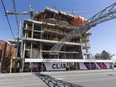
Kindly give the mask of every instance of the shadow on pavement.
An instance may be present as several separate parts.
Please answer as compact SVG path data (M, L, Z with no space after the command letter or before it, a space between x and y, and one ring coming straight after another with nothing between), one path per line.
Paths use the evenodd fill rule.
M58 80L48 75L38 73L34 73L34 75L35 75L41 79L47 86L48 84L48 87L84 87L82 86L68 82L60 80Z

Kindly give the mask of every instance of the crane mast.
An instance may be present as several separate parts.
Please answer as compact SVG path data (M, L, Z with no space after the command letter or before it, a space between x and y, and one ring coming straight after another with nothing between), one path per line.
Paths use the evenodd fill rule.
M68 42L66 41L70 41L70 40L75 37L79 37L81 35L79 34L84 34L85 33L91 28L95 26L96 26L96 25L109 20L116 18L116 2L111 5L107 7L92 17L85 22L86 23L81 24L77 27L75 27L73 31L72 31L68 34L55 45L50 49L50 54L53 55L58 55L58 53L64 45L66 43Z

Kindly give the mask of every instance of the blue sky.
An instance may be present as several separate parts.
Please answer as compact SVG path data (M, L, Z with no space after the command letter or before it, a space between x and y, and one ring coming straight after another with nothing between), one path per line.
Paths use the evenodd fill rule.
M77 16L82 16L86 18L87 19L91 17L106 7L110 5L116 1L116 0L15 0L16 4L16 7L17 11L21 12L22 11L30 11L29 9L29 5L31 4L33 8L37 11L42 11L44 10L46 6L57 9L58 10L68 11L72 11L72 10L76 13L73 13ZM114 19L109 21L98 25L90 30L88 31L92 33L92 34L90 38L91 52L94 53L99 53L103 50L105 50L113 54L114 52L116 55L116 38L115 40L116 34L116 19ZM9 40L7 39L11 39L13 38L10 31L7 21L4 14L3 8L1 2L0 3L0 39L7 41ZM11 24L12 29L14 34L16 38L17 36L17 29L15 17L16 16L10 15L8 16ZM7 11L13 11L13 7L12 0L3 0ZM22 16L18 16L18 20L21 19L23 20L29 18L29 16L24 16L20 15ZM80 11L86 11L85 13L81 13ZM75 12L76 11L78 12Z

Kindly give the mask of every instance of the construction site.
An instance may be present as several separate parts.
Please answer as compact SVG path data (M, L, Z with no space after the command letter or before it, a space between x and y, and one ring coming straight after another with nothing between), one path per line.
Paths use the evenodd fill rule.
M33 1L29 0L19 1L21 0L13 0L11 1L1 0L1 4L3 8L0 12L1 13L0 30L0 42L0 76L1 80L0 86L5 87L64 87L115 87L116 73L115 75L116 67L116 58L115 49L116 51L115 45L116 41L114 39L116 36L115 31L116 33L115 26L115 21L109 22L98 27L95 26L102 23L116 18L116 1L109 1L104 3L104 1L98 1L94 2L90 1L85 3L85 1L76 1L68 0L70 1L56 0L51 2L46 0L46 1L41 0L41 1L37 0ZM84 14L80 15L79 13L75 14L74 12L82 12L86 12L90 11L89 14ZM105 7L108 3L112 3L110 6ZM9 15L13 15L16 17L9 17ZM26 6L30 4L30 9ZM92 12L93 14L97 12L95 15L91 16ZM92 31L92 28L97 30ZM82 11L84 8L88 9ZM97 8L91 8L95 6ZM22 18L19 21L19 17ZM105 29L104 31L99 29ZM35 9L31 6L33 5ZM101 8L102 10L98 12ZM9 11L5 10L8 9ZM7 21L2 21L5 20ZM8 27L7 25L8 22ZM9 26L9 31L8 29Z
M71 14L66 13L62 11L58 11L54 9L47 7L44 11L39 13L38 15L34 16L34 18L33 20L31 19L24 20L23 29L23 40L22 38L23 44L23 50L22 57L25 58L49 59L90 59L90 55L91 55L90 51L89 36L92 34L88 32L82 35L80 33L80 37L76 37L67 42L59 52L59 55L50 55L50 49L67 34L74 30L74 27L79 25L80 24L84 23L86 20L85 18L78 16L80 17L77 17ZM79 66L78 63L72 63L68 64L68 63L65 65L70 65L70 67L75 67L75 69L79 69L80 68L76 66ZM28 66L32 66L32 64L28 63ZM36 66L35 64L34 66ZM26 64L27 66L27 63Z
M107 9L111 9L111 10L115 7L115 3L110 6L89 19L85 19L84 17L78 16L73 15L73 14L58 10L48 7L46 7L44 11L41 11L37 13L32 9L31 10L31 11L27 13L23 12L24 13L12 12L6 12L6 14L30 14L31 19L25 19L23 22L22 32L22 36L20 39L19 37L15 40L9 40L10 45L14 46L15 51L13 56L15 55L15 57L13 57L8 61L10 61L10 64L7 70L10 72L33 72L50 71L54 71L81 70L86 70L105 69L109 69L113 62L112 60L98 60L92 59L91 53L90 38L91 33L87 32L91 27L95 27L98 24L114 18L116 18L111 15L116 16L110 13L112 12L107 12ZM4 60L5 62L6 58L2 56L2 53L0 56L1 57L1 61ZM3 66L4 63L1 62L1 66ZM3 67L1 67L3 72ZM16 51L15 47L16 48L18 49ZM106 19L103 17L107 17ZM1 49L1 53L3 52Z

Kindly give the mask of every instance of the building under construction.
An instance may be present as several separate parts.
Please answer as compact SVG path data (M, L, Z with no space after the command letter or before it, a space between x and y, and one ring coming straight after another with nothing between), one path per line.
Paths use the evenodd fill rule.
M58 53L60 54L58 55L50 55L49 53L51 48L67 34L74 30L76 26L85 22L87 20L84 18L79 16L77 17L71 14L63 12L64 11L57 11L57 10L46 7L46 9L42 12L41 12L33 17L33 19L30 19L24 20L23 29L23 33L22 44L23 42L22 51L22 57L28 59L26 58L46 59L89 59L91 54L90 51L89 36L91 35L90 33L86 33L82 35L80 33L80 37L79 38L77 37L76 39L76 37L67 42L63 47ZM24 66L24 71L28 71L28 70L32 71L37 70L37 66L39 70L42 67L47 66L47 67L51 64L45 63L41 63L41 62L39 63L25 63ZM68 66L71 69L79 69L79 64L77 63L65 63L66 65L64 66ZM48 69L42 68L42 72L44 70L50 70L52 69Z

